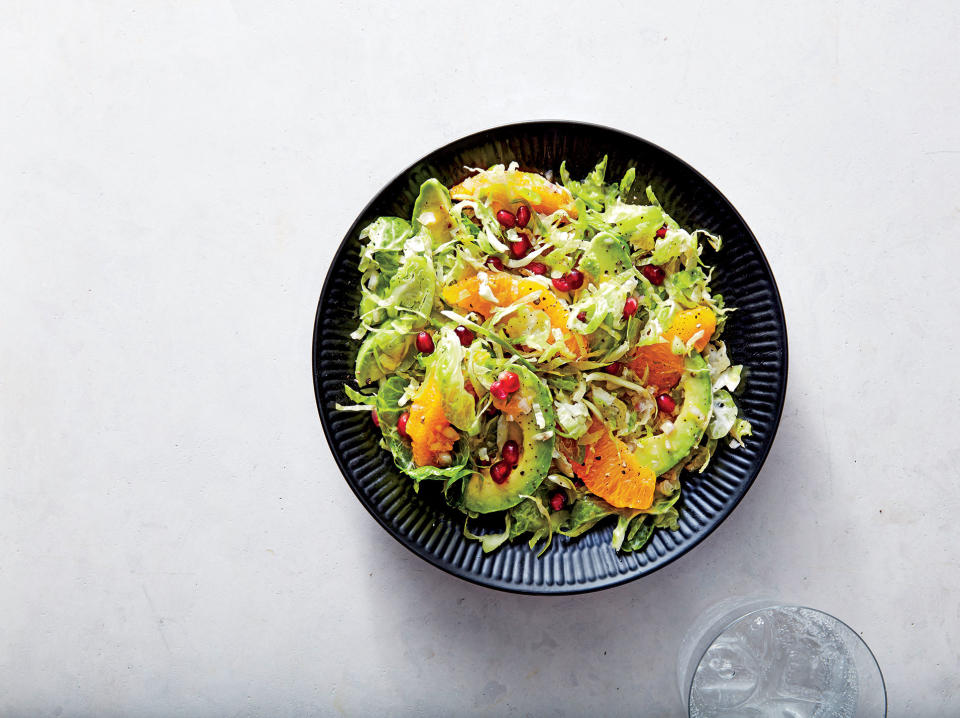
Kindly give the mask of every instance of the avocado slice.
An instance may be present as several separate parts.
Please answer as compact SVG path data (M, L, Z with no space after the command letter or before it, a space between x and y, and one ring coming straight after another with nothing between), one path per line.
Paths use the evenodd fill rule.
M525 367L515 366L510 369L517 373L520 380L520 390L532 404L537 403L543 416L543 428L537 423L535 411L519 417L511 424L519 434L513 436L520 445L521 451L518 463L504 483L498 484L493 481L487 467L476 473L467 480L461 500L461 505L466 512L487 513L508 509L520 503L523 495L532 495L540 485L548 473L552 460L555 437L552 433L548 439L537 440L533 436L548 430L552 432L555 424L555 415L552 396L547 386Z
M594 278L596 284L608 278L618 275L632 267L629 249L625 242L609 232L601 231L591 241L580 260L580 267Z
M640 441L634 455L641 463L650 468L659 476L672 468L687 455L699 442L709 422L712 405L712 389L709 370L703 358L695 353L685 359L685 373L680 383L683 391L683 403L671 431L646 438Z
M422 184L418 197L414 205L412 217L414 234L420 233L421 229L426 230L435 246L451 239L455 223L452 213L452 202L449 191L444 185L434 178L430 178Z

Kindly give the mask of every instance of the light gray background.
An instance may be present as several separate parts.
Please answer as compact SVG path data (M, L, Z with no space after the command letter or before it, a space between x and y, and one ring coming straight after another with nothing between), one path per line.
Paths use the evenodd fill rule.
M861 631L883 664L893 716L960 715L958 572L958 229L960 225L960 11L954 3L672 4L603 3L374 5L248 2L43 4L3 2L0 47L0 714L45 716L544 715L678 715L674 662L683 631L707 605L731 595L764 592L831 611ZM396 544L359 505L336 470L317 418L311 385L310 342L315 305L331 256L358 211L397 171L443 143L488 126L534 118L586 119L637 133L679 154L715 182L743 214L763 245L780 283L790 331L790 385L777 442L757 482L735 513L701 547L653 576L600 594L554 599L499 594L445 575Z

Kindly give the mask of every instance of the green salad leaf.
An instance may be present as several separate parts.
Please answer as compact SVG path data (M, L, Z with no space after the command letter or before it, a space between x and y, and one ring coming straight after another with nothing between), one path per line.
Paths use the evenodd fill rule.
M604 180L608 157L605 155L602 159L583 181L572 180L566 168L565 162L561 162L560 171L563 184L576 199L582 200L586 207L597 212L603 211L606 194Z
M355 371L357 380L361 387L390 377L398 371L409 366L412 361L410 352L414 339L413 328L410 323L392 321L365 338L357 354Z
M714 393L713 402L713 409L707 432L710 439L720 439L730 432L737 418L738 410L731 394L726 390L722 389Z
M444 410L449 421L457 428L475 435L479 430L480 418L476 411L475 399L465 388L464 361L465 350L451 327L444 327L440 330L434 354L429 360L426 376L433 376L439 384L444 397Z
M362 230L359 238L363 244L360 256L359 271L366 272L371 269L376 269L388 278L394 274L399 266L399 261L403 254L406 240L413 235L410 224L405 220L395 217L380 217Z

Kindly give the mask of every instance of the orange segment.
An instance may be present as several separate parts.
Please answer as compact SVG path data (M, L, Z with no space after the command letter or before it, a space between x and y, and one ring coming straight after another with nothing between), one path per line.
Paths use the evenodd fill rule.
M411 445L414 463L418 466L439 465L439 454L450 453L459 435L447 420L443 409L442 394L439 385L433 376L429 375L421 386L411 406L406 430L411 439Z
M505 401L494 397L492 403L495 408L515 419L519 417L530 413L532 406L531 400L522 387L521 390L510 395Z
M599 421L595 420L590 432L604 430L599 439L587 447L583 465L571 462L575 473L584 483L590 491L599 496L615 507L622 508L645 509L651 507L656 483L656 475L650 468L642 465L624 443L610 433Z
M685 343L695 334L702 330L704 334L693 344L697 351L702 351L706 346L716 328L716 318L714 314L708 307L701 306L683 311L675 315L668 331L664 334L664 338L671 343L674 336L678 337Z
M586 347L581 337L571 332L567 327L569 310L553 292L536 281L502 273L489 273L487 282L493 295L498 299L498 305L479 295L479 280L477 276L470 277L445 288L442 293L442 297L449 305L478 313L488 318L499 308L507 306L522 297L537 291L541 292L540 297L528 306L532 309L542 311L549 317L552 328L561 330L567 348L576 356L586 355ZM550 343L554 341L551 336Z
M663 392L674 388L681 378L684 370L684 358L673 353L671 346L673 338L677 337L685 343L696 333L702 331L703 335L693 344L697 351L703 351L716 328L716 317L709 308L701 306L691 309L682 311L675 315L669 329L664 334L665 342L638 347L629 362L631 369L642 379L646 371L646 383Z
M501 209L514 210L518 204L523 203L542 214L550 214L562 208L573 218L577 217L573 199L568 190L562 186L554 184L539 174L516 170L512 172L505 171L480 173L468 178L450 190L451 197L456 200L473 199L478 193L489 200L495 212Z
M670 344L665 342L637 347L629 363L630 367L642 380L646 371L646 384L655 387L660 391L670 391L680 380L684 370L684 358L673 353Z

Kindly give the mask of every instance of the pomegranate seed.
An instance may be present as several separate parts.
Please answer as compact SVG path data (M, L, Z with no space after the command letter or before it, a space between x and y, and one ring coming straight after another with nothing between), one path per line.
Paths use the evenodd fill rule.
M666 413L670 413L674 411L676 404L672 397L668 393L664 393L657 396L657 404L660 410Z
M524 235L520 235L520 240L510 243L510 250L511 256L515 259L521 259L529 253L531 246L529 240Z
M584 276L581 271L574 269L569 272L564 276L570 288L575 290L580 288L584 281Z
M379 417L377 412L376 409L373 409L371 415L371 417L373 424L377 427L381 426L380 425Z
M512 466L506 460L502 460L490 466L490 471L491 477L495 483L500 484L504 483L508 478L512 470Z
M636 298L631 296L626 299L623 311L623 316L628 317L633 316L636 312L638 308L638 302Z
M570 291L571 288L565 276L564 277L554 278L551 280L554 286L558 291L565 292Z
M517 465L519 458L519 444L514 440L507 440L504 444L501 450L501 455L502 459L508 462L513 466Z
M579 312L577 316L578 321L582 322L586 322L587 320L587 316L585 312Z
M496 212L496 217L499 223L504 227L509 229L516 226L516 218L513 213L503 209Z
M549 501L551 508L555 511L559 511L563 509L566 503L566 497L562 492L556 491L550 495Z
M622 373L623 366L620 362L614 362L603 369L609 374L613 375L618 376Z
M504 271L504 266L502 260L498 257L494 256L490 256L485 260L485 265L499 271Z
M401 414L397 421L397 430L400 435L403 439L410 439L406 429L409 419L409 412L404 412L406 413Z
M546 265L542 263L538 262L530 262L526 267L527 270L536 275L544 275L547 273L548 269Z
M416 344L418 351L424 354L432 354L435 348L434 342L430 334L426 332L420 332L416 338Z
M497 399L502 401L507 399L510 393L505 389L502 381L497 380L492 383L490 387L490 393Z
M644 265L640 270L643 275L653 285L658 286L662 284L665 278L665 270L658 266L654 265Z
M531 216L529 208L522 204L516 211L516 223L518 227L525 228L529 221Z
M469 347L475 339L475 333L461 324L454 329L454 332L462 346Z
M668 225L664 224L656 231L656 236L657 238L661 238L665 237L667 230L667 226Z
M500 374L499 379L505 391L511 393L518 391L520 387L519 378L517 374L511 371L505 371Z

